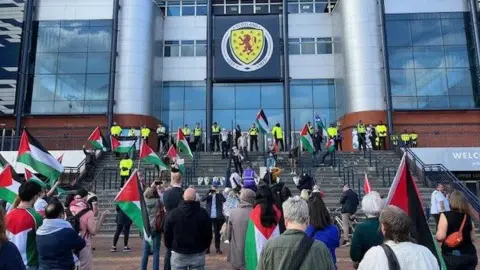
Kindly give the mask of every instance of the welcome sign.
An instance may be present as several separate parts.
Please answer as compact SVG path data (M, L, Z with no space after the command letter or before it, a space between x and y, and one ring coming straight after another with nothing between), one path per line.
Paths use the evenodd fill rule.
M448 148L412 148L411 150L426 164L442 164L451 171L480 171L480 148L476 147L450 147Z

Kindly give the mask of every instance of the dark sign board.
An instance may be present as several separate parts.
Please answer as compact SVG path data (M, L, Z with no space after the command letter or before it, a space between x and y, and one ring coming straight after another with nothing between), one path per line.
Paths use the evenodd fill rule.
M453 171L452 173L460 180L465 181L480 181L480 171Z
M282 79L281 65L280 58L281 53L280 46L280 34L279 15L247 15L243 16L214 16L214 81L218 82L255 81L263 80L273 81Z

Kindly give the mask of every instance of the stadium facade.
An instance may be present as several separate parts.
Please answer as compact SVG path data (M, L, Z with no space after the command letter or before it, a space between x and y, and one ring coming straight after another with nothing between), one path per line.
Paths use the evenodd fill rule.
M388 123L396 132L413 131L419 134L419 144L425 146L478 146L480 127L479 59L480 51L477 0L186 0L3 0L0 5L0 120L5 136L25 126L40 135L56 134L70 128L78 135L88 135L94 126L108 127L113 120L126 127L146 124L153 130L160 120L173 129L186 124L202 123L205 131L214 121L229 129L238 124L245 130L251 125L259 109L263 108L270 122L281 124L287 134L297 131L317 113L327 123L339 123L346 142L351 139L351 130L361 118L365 124Z

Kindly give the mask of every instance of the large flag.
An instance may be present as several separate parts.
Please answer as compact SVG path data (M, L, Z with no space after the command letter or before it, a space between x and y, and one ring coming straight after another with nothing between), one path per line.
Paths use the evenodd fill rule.
M180 171L185 172L185 169L184 160L180 158L174 146L172 145L171 145L166 155L171 159L174 160Z
M367 177L367 173L365 172L364 180L363 185L364 193L367 194L370 192L371 192L371 187L369 181Z
M245 245L244 249L245 253L245 270L256 270L258 262L262 250L267 241L272 238L280 235L279 224L269 228L263 226L261 222L261 206L256 206L250 214L249 219L247 225L247 229L245 239ZM281 214L279 210L274 206L278 222L280 220Z
M122 140L118 140L118 139L112 136L111 137L111 144L112 150L113 152L122 153L129 153L134 146L136 141L135 139Z
M316 112L314 116L315 122L318 128L322 130L322 136L324 137L328 137L328 133L326 127L321 118Z
M188 142L185 137L181 128L179 128L177 134L177 148L178 146L180 150L185 153L191 158L193 158L193 155Z
M0 173L0 199L4 200L10 203L11 204L13 204L18 193L18 190L21 184L20 183L14 179L14 174L12 173L13 169L10 165L6 165L6 166Z
M24 130L21 137L20 145L18 150L17 161L18 161L30 167L39 173L45 176L49 179L58 179L61 174L64 170L64 168L36 139L25 130Z
M143 234L145 240L151 242L151 237L150 224L142 189L138 177L138 171L135 169L128 180L120 191L117 195L114 200L121 210L127 215Z
M309 133L308 125L306 124L305 124L300 133L301 140L303 147L304 148L305 148L307 152L312 153L316 152L315 151L315 149L312 138Z
M166 170L168 169L168 165L167 165L163 162L161 158L159 158L157 154L145 143L145 140L142 140L139 156L142 162L144 162L148 164L152 164L157 166L162 170Z
M268 133L269 129L269 125L268 120L265 114L263 109L259 109L261 110L257 113L256 122L256 124L260 131L264 134Z
M406 160L406 154L404 154L395 177L389 191L386 201L386 205L394 205L400 208L408 214L412 221L411 237L416 240L416 243L427 247L436 257L439 263L441 269L446 269L441 253L441 252L436 243L429 228L422 204L421 197L415 182L409 170Z
M36 176L29 170L25 168L25 180L27 181L31 181L36 183L41 186L41 187L46 189L48 187L47 184L40 179Z
M92 133L87 140L89 141L92 146L93 149L105 151L106 149L105 144L105 140L98 126Z

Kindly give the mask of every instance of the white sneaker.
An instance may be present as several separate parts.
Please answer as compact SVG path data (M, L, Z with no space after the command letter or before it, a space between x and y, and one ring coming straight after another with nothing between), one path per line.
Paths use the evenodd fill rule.
M226 240L223 242L228 244L229 242L229 240Z

